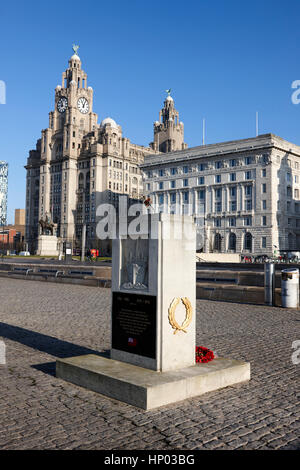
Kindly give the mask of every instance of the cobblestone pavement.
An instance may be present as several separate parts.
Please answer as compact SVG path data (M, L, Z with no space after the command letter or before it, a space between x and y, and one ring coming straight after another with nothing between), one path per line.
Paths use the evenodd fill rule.
M252 378L249 383L241 384L147 412L97 394L55 378L55 358L109 350L110 290L91 287L64 285L9 279L0 279L0 338L6 343L7 365L0 365L0 449L166 449L300 449L299 365L292 365L292 341L300 340L300 312L285 309L197 300L197 344L207 346L222 356L251 362Z

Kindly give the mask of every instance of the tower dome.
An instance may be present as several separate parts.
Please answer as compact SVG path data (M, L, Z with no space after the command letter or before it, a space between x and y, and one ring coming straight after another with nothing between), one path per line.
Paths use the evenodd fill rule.
M118 127L116 123L112 118L108 117L103 120L102 121L100 125L101 127L105 127L107 124L112 125L110 126L116 128Z
M80 57L76 54L73 54L70 59L71 61L75 60L80 61Z

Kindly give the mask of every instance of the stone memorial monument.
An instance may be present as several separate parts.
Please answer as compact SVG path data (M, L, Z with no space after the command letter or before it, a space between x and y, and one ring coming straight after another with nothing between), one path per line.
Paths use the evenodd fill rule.
M250 379L250 364L232 359L217 358L206 364L195 364L196 314L196 232L192 217L166 214L143 214L134 221L120 220L117 236L113 241L112 260L111 359L92 355L57 360L56 376L71 382L144 409L150 409L192 397ZM201 311L197 320L201 322Z
M46 212L44 220L42 217L39 221L39 225L41 230L38 239L38 245L36 254L42 256L59 256L58 243L58 239L54 232L55 228L55 224L51 220L50 216Z

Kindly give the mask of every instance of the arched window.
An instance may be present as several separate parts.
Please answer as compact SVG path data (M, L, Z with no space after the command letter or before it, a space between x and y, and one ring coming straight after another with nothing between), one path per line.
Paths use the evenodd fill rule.
M230 233L229 238L229 249L230 251L234 251L235 253L236 249L236 235L234 233Z
M248 251L252 252L252 238L253 238L250 232L248 232L245 234L244 241L244 249Z
M218 232L215 236L214 243L214 250L217 251L221 251L222 238L220 234Z

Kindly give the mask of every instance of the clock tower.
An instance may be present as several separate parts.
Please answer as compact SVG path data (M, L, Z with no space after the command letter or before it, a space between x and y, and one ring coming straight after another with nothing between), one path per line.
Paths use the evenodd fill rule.
M46 213L51 215L52 221L58 225L58 236L69 239L73 237L75 223L74 216L76 209L76 200L78 158L83 149L84 137L93 133L97 126L97 114L93 112L93 89L87 86L87 74L81 69L81 60L77 53L78 46L73 46L74 53L69 60L69 66L62 76L62 84L57 86L55 90L55 102L54 111L49 112L49 128L42 130L41 148L40 186L39 203L39 218L43 218Z
M26 203L26 241L31 252L36 250L39 231L39 220L49 216L56 225L56 234L60 243L71 242L75 248L80 248L84 232L87 247L94 248L99 247L99 241L96 237L96 226L99 219L95 210L101 203L109 203L118 208L119 196L124 194L133 201L141 197L143 189L142 175L138 165L144 161L144 155L153 153L153 149L135 144L123 136L121 127L111 117L106 117L98 124L98 116L93 111L93 90L87 83L87 75L82 68L82 64L78 52L78 46L73 45L73 54L68 62L68 67L62 75L62 82L55 89L54 109L49 113L49 128L43 129L35 149L30 151L26 167L27 172ZM103 240L102 249L106 249Z
M76 51L69 60L69 66L66 71L62 74L62 85L58 85L55 90L55 110L49 113L49 127L55 132L62 132L64 147L68 151L69 155L77 155L77 152L71 151L78 149L78 143L76 139L76 130L78 142L83 135L93 131L97 123L97 114L93 113L93 89L87 86L87 74L81 69L81 60L77 53L78 48L76 45ZM72 145L69 144L72 140Z

